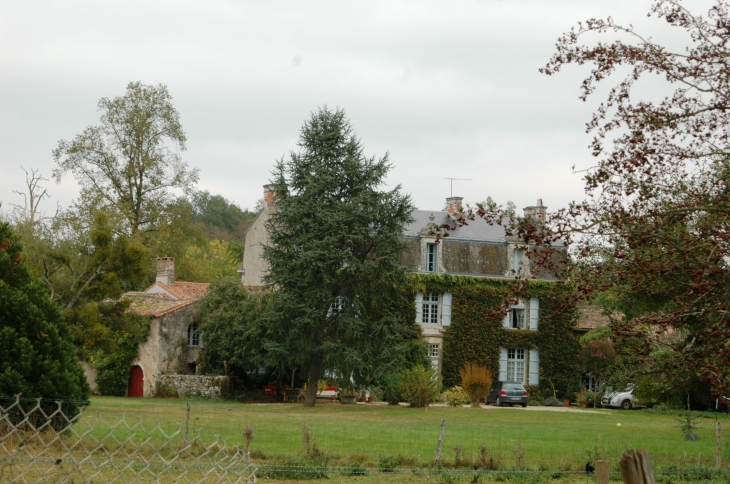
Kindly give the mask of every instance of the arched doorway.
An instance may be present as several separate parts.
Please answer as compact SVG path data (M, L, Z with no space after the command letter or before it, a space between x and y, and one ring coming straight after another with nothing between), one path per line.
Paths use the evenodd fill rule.
M144 376L143 371L141 367L137 365L133 367L130 372L130 376L128 386L128 397L143 397L143 384Z

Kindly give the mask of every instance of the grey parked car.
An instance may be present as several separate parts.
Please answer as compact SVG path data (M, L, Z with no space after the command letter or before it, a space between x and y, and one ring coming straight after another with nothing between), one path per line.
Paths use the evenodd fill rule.
M493 383L490 394L485 399L485 404L495 403L498 406L506 404L510 406L518 404L526 408L528 401L528 393L522 384L517 382L504 382L501 381Z

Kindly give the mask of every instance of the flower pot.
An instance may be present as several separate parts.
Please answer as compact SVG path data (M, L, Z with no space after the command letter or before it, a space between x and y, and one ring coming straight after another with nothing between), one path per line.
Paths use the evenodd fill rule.
M587 402L580 402L580 407L582 408L586 408L587 406Z
M564 399L563 402L563 406L565 407L569 407L570 405L570 400L568 399Z
M341 404L354 404L357 402L358 398L356 395L341 395L340 398Z
M374 398L375 397L371 396L367 398L367 403L372 403L374 402Z
M364 395L359 398L360 403L361 402L365 402L367 401L367 397L364 396Z

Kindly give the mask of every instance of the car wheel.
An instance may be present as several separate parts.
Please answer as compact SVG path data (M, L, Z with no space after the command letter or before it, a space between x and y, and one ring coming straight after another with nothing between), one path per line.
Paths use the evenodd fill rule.
M498 396L495 403L495 405L499 407L500 405L501 407L501 400Z
M520 405L524 408L527 407L527 403L523 403Z
M622 402L620 407L626 410L631 409L631 401L627 399L623 401Z

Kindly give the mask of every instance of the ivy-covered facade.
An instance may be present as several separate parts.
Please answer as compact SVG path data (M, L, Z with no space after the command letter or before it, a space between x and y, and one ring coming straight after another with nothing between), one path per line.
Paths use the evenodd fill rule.
M421 328L433 366L442 373L445 387L459 384L459 370L470 360L490 367L496 380L521 382L527 386L549 388L561 393L568 391L568 386L579 379L579 343L572 332L577 314L567 296L570 286L531 266L520 241L506 236L502 227L489 225L478 220L450 231L447 237L437 240L435 235L443 223L449 222L451 215L460 209L461 197L447 198L446 211L417 211L413 213L414 221L406 228L404 236L408 248L404 263L411 269L416 310L416 322ZM544 217L545 208L539 200L535 206L524 208L527 216ZM518 282L516 276L521 276L528 282Z

